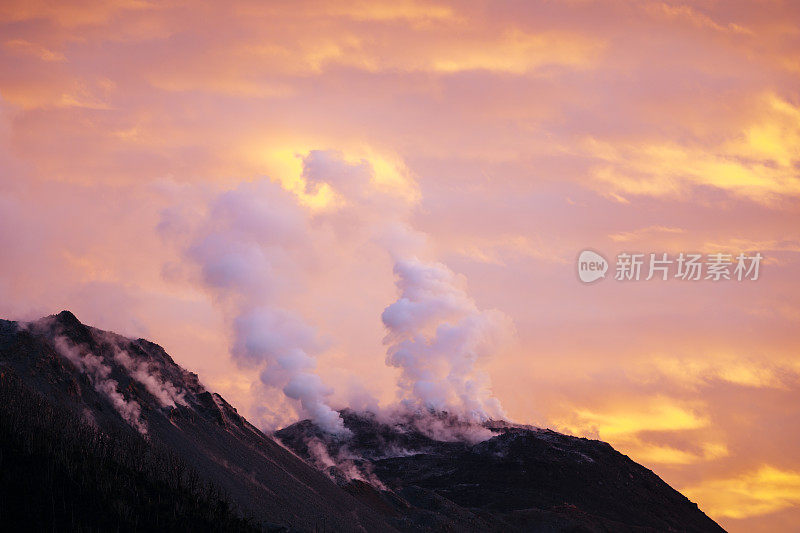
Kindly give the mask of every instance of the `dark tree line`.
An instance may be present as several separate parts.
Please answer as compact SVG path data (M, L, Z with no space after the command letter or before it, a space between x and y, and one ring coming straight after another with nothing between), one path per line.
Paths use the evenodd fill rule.
M100 431L68 408L51 403L46 397L26 386L11 370L0 367L0 528L11 531L258 531L254 523L241 517L223 493L213 485L203 482L197 472L168 450L146 440L133 431Z

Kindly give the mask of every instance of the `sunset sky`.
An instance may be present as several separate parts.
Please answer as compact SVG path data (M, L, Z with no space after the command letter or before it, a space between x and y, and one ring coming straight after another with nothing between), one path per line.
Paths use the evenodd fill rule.
M265 386L260 367L234 355L237 310L245 299L263 299L305 324L296 333L316 356L316 369L334 407L390 405L397 399L400 369L387 365L387 328L380 316L399 296L394 267L399 248L450 275L463 304L502 321L502 336L478 362L510 419L607 441L662 477L730 531L790 531L800 526L800 58L800 3L791 2L656 1L428 2L195 2L6 0L0 4L0 318L31 319L70 308L83 323L153 340L261 427L271 428L304 415L297 404ZM618 253L760 253L765 257L758 281L617 281L579 282L574 261L583 249L597 250L613 262ZM253 260L229 265L246 284L232 285L208 270L211 237L229 247L231 234Z

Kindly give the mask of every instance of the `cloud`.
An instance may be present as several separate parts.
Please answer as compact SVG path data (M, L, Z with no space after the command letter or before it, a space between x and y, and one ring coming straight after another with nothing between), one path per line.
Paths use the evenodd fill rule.
M754 357L743 357L727 354L705 354L704 359L688 357L653 356L646 361L638 364L629 375L648 384L658 380L667 380L680 386L692 388L707 387L720 382L746 387L759 388L788 389L790 384L798 380L797 370L789 365L763 362Z
M739 474L731 477L711 479L698 484L682 488L681 491L692 500L702 501L705 510L713 516L739 518L762 515L795 506L800 505L800 472L782 469L771 465L763 465L757 469Z
M657 396L631 404L618 403L601 408L578 408L573 412L572 419L558 424L563 428L574 433L583 434L593 434L602 439L613 439L648 431L671 431L695 429L706 427L710 422L709 418L683 402L663 396Z
M561 430L610 442L621 451L629 455L636 461L646 465L675 466L713 462L730 456L731 452L726 442L711 432L713 425L706 406L702 409L684 400L662 396L653 397L646 394L632 402L618 399L593 408L574 406L571 413L561 418L556 424Z
M67 60L62 53L52 51L40 45L21 39L13 39L5 42L3 46L15 52L22 54L31 55L37 57L43 61L50 62L58 62Z
M667 397L710 422L701 428L619 434L611 439L660 461L657 472L675 486L736 475L755 458L796 471L800 465L786 459L797 439L791 361L797 351L797 230L800 225L797 171L798 4L793 3L665 2L394 2L196 3L191 11L171 2L12 2L0 2L0 245L0 308L4 318L33 318L69 307L93 325L155 340L263 427L291 422L301 414L300 402L260 380L262 358L219 356L234 346L236 310L250 292L267 302L273 322L297 326L291 336L315 362L328 406L348 404L353 376L362 382L360 405L387 404L396 400L398 367L386 367L381 312L402 296L392 272L395 261L415 259L432 270L443 264L479 312L500 308L516 323L519 342L475 363L492 376L491 392L516 421L565 420L589 432L602 415L627 413L613 399L650 407L651 397ZM610 253L643 227L685 230L637 235L660 246L640 251L770 250L761 280L751 285L605 284L582 288L568 264L586 246ZM268 237L246 230L204 245L192 238L211 232L209 215L215 197L266 175L284 188L303 222L296 236L264 253L257 244ZM730 455L722 460L706 454L703 443L726 445ZM654 350L671 361L637 374ZM259 268L269 263L271 283L258 284ZM588 419L572 419L570 413L589 409Z
M624 442L625 451L633 456L637 462L644 464L667 465L689 465L709 462L730 456L728 448L724 443L706 442L688 449L638 440L632 442Z
M689 5L671 5L665 2L652 1L641 4L644 10L655 17L659 17L671 20L676 20L686 22L698 28L704 29L708 28L718 32L729 33L752 34L753 32L745 27L735 23L722 24L714 20L712 17Z
M800 109L771 93L760 97L760 115L727 140L711 145L650 141L613 142L590 138L585 141L586 152L597 160L592 171L598 190L625 195L682 196L689 194L693 187L708 186L753 199L758 202L773 203L783 196L796 197L800 196L800 181L795 170L800 157Z
M686 232L684 229L680 228L660 226L648 226L648 227L630 231L615 233L608 236L615 242L625 242L645 240L661 234L682 234Z

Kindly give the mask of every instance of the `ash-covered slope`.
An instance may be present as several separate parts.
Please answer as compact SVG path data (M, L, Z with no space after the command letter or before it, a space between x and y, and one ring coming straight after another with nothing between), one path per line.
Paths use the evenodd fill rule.
M40 398L79 417L107 435L130 434L152 447L167 450L199 473L202 481L209 481L225 491L230 499L258 526L267 529L277 526L299 531L386 531L392 529L379 515L249 423L219 395L206 390L195 375L178 366L161 347L143 339L134 340L83 325L70 312L65 312L27 324L0 320L0 374L13 379L26 394Z
M444 413L416 413L381 422L375 415L344 410L340 414L353 435L342 439L323 433L308 419L276 432L282 442L325 472L353 494L382 514L401 530L506 531L723 531L694 504L649 470L616 451L607 443L564 435L552 431L500 422L475 425L464 423Z

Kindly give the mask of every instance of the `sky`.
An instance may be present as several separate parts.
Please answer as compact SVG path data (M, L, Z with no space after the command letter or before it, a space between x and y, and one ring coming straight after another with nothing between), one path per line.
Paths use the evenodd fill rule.
M25 320L70 309L85 323L156 342L263 428L273 428L310 414L329 417L327 408L388 406L399 400L473 402L512 420L604 440L654 471L730 531L790 531L800 525L800 283L800 6L792 2L541 1L537 2L273 2L3 1L0 11L0 317ZM763 254L758 280L614 280L614 261L621 252ZM585 249L600 252L611 264L605 279L584 285L577 276L576 257Z

